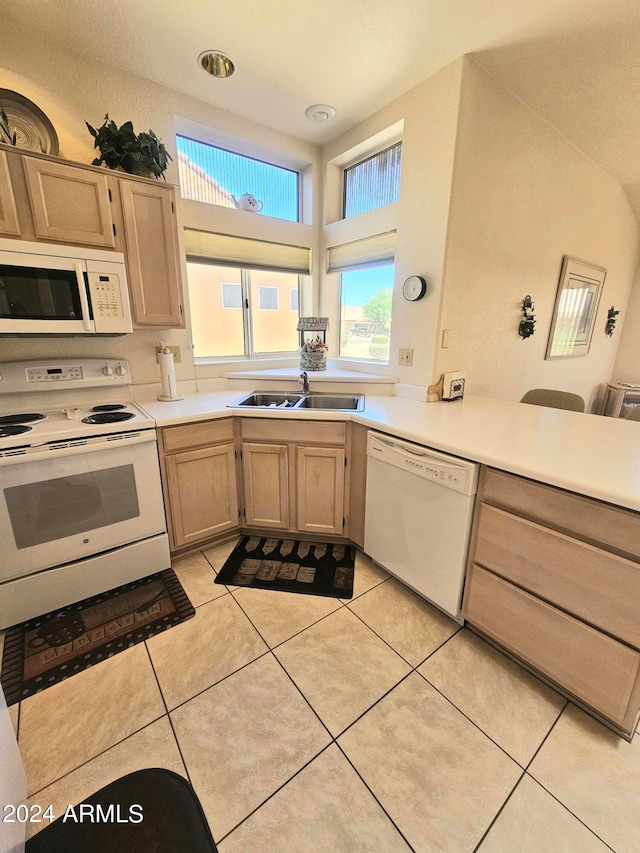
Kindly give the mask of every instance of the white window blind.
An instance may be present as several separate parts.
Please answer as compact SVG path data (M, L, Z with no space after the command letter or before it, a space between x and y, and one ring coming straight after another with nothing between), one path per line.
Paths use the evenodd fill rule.
M359 269L393 263L395 253L396 231L394 230L358 240L330 247L327 251L327 273L336 273L350 270Z
M269 242L185 228L184 233L187 261L206 261L255 269L272 270L302 274L309 274L311 266L311 248Z

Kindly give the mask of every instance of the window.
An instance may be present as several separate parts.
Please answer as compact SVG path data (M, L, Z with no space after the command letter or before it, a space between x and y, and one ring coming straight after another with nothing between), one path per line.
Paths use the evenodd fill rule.
M399 143L349 167L344 170L344 197L343 214L346 218L398 201L401 164L402 142Z
M345 357L379 361L388 363L391 325L394 267L392 263L365 269L359 269L343 272L341 278L340 335L340 356Z
M299 309L299 292L297 288L293 289L293 287L290 291L290 310L298 313Z
M236 283L223 281L221 284L221 291L222 309L242 309L242 289L240 283Z
M279 292L277 287L267 286L258 286L259 302L259 306L260 310L267 310L278 311L278 296Z
M187 260L187 270L194 350L195 357L246 357L298 351L297 315L293 317L290 308L292 291L298 292L298 273L224 266L204 261ZM223 310L236 307L242 310Z
M291 221L299 221L299 173L294 171L182 136L176 135L181 196L186 199L235 208L240 196L249 193L262 203L261 214Z

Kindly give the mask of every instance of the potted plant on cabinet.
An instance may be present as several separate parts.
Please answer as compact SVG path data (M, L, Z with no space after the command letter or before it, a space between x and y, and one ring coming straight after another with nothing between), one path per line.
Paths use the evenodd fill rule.
M97 129L85 122L89 131L94 139L94 147L99 149L101 157L92 160L92 165L100 166L104 163L109 169L120 169L133 175L163 177L171 157L163 144L152 130L135 134L131 120L119 126L106 114L102 125Z

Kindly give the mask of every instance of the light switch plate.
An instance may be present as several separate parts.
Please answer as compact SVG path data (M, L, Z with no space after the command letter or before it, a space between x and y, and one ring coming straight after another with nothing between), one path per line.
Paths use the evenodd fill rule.
M398 364L402 366L411 366L413 359L413 349L405 348L399 349Z

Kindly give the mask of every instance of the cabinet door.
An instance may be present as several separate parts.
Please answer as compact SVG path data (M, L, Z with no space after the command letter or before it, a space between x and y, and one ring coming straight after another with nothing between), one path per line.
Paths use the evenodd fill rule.
M246 525L251 526L286 530L290 528L289 494L288 450L287 445L250 443L245 442L242 446L242 463L244 490Z
M77 166L24 156L23 161L33 218L36 237L50 240L114 248L115 242L107 175Z
M122 179L118 181L122 204L128 273L135 324L141 327L184 328L181 279L178 255L177 221L175 215L174 192L172 187Z
M343 535L345 463L345 453L343 448L311 447L296 447L297 516L297 530L318 534Z
M6 153L0 150L0 234L9 235L20 235L21 231L18 222L16 207L9 171Z
M175 548L204 541L224 531L235 529L239 526L234 446L230 443L206 448L167 455L165 461L168 482L169 502Z

